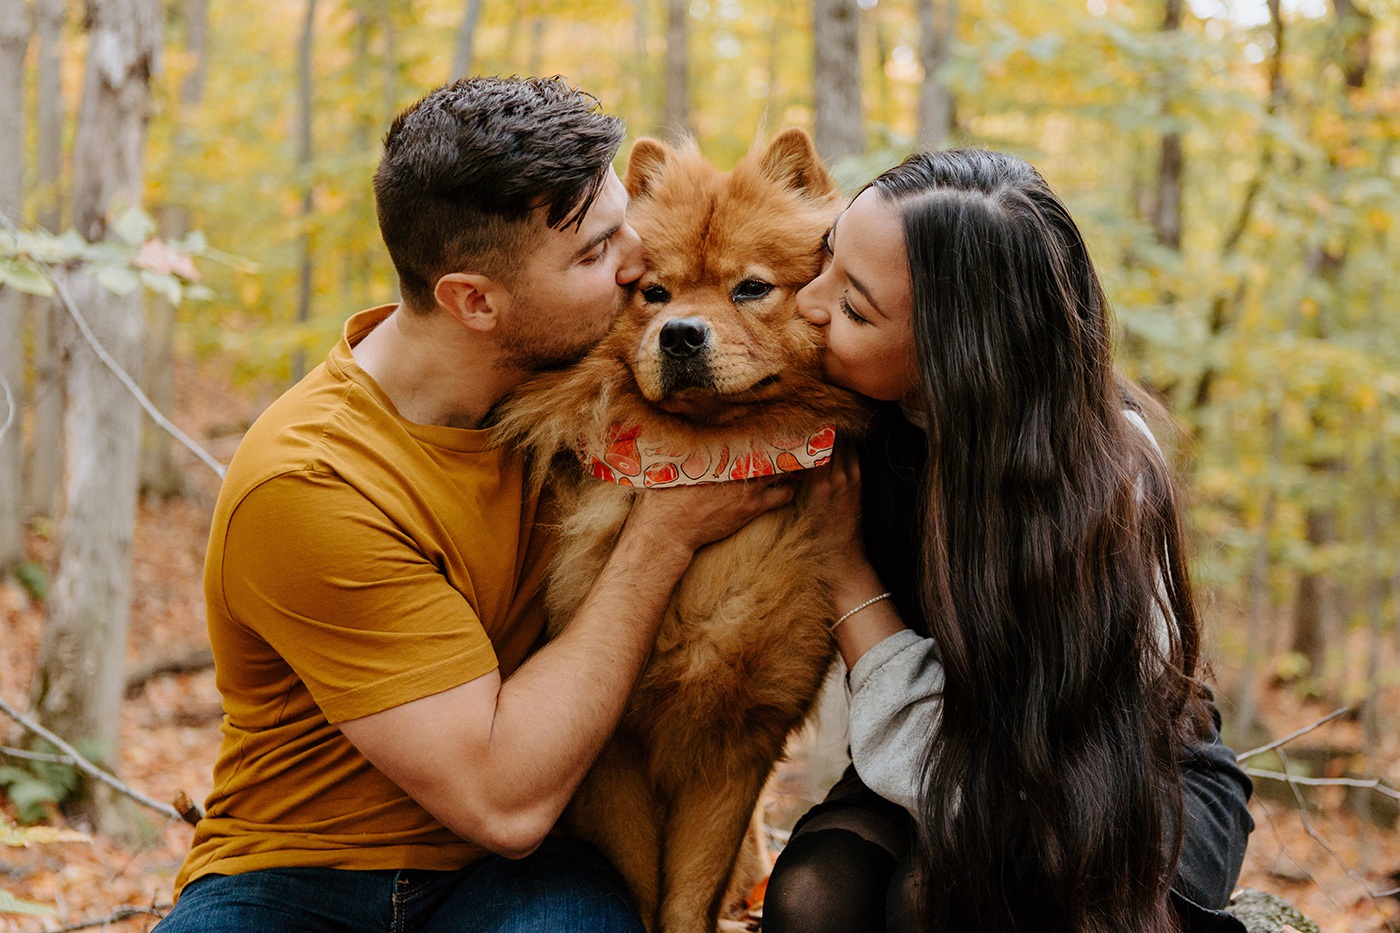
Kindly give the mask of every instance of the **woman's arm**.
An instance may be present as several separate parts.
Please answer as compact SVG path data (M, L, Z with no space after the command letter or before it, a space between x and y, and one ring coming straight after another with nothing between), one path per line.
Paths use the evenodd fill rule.
M860 531L860 471L855 451L839 448L829 467L813 472L804 490L809 505L826 516L824 542L832 586L834 628L833 633L849 671L851 754L857 771L864 783L878 794L913 811L916 802L920 763L941 711L942 672L932 640L916 633L902 621L892 600L885 598L869 602L887 591L866 555Z

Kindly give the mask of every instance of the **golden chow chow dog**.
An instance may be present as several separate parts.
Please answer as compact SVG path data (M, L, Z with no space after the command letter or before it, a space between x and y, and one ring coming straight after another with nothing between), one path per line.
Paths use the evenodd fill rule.
M648 249L647 271L607 337L578 365L528 382L509 402L498 425L502 437L530 452L536 464L548 464L561 509L560 542L546 596L553 634L572 617L604 563L639 487L773 475L826 461L834 433L857 431L865 418L859 401L822 380L820 332L797 314L794 293L820 271L822 238L843 202L805 133L791 129L750 153L727 175L708 164L694 148L678 149L644 138L631 149L626 176L630 219ZM623 720L563 817L567 830L597 846L624 875L650 931L713 933L727 891L747 891L767 870L757 858L740 858L761 790L791 733L807 715L834 655L829 602L813 532L823 518L798 504L764 514L731 537L701 549L681 580L663 619L656 646Z

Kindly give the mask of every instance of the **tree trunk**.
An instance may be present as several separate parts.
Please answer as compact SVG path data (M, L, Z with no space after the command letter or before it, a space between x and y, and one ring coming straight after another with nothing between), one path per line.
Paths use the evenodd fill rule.
M156 296L150 304L147 336L143 364L143 389L156 408L168 414L174 408L175 342L177 309L167 298ZM183 124L202 104L207 74L207 0L185 0L183 19L185 46L193 64L181 86L173 146L175 163L183 164L189 153L189 140ZM144 423L140 487L143 495L164 499L180 495L184 488L184 478L174 456L175 440L158 425L148 420ZM190 230L190 211L184 204L173 203L162 206L156 217L161 238L172 240L183 237Z
M859 12L855 0L813 0L815 142L819 153L829 162L864 153L864 142L859 51Z
M545 32L548 22L547 18L543 16L533 16L530 23L530 43L527 70L527 75L539 76L542 68Z
M1152 223L1157 242L1174 251L1180 251L1182 227L1182 185L1184 158L1181 134L1175 131L1163 133L1161 141L1157 192L1153 208ZM1162 32L1169 34L1179 34L1182 20L1182 0L1166 0ZM1165 115L1170 115L1172 108L1172 97L1182 80L1177 66L1170 66L1170 71L1166 78L1163 103Z
M312 176L312 160L313 48L316 0L306 0L303 28L299 42L298 118L297 123L297 158L298 172L302 188L300 250L301 259L299 274L296 319L299 324L306 324L311 319L314 241L310 232L314 210L314 180ZM299 382L306 372L306 351L300 347L294 351L292 361L292 382Z
M26 508L29 515L56 516L62 463L63 349L60 340L64 311L56 299L35 297L30 301L33 356L33 426L26 492ZM61 180L62 142L65 111L61 85L61 47L65 17L65 0L36 0L35 9L39 46L37 85L37 178L40 226L55 234L61 230Z
M921 37L920 62L924 71L918 106L918 137L920 149L933 150L946 148L953 129L953 98L944 73L951 56L958 14L957 0L918 0Z
M124 687L124 655L131 601L131 545L135 522L141 418L139 404L86 346L75 348L68 369L65 439L64 509L60 525L58 563L34 684L33 703L45 725L110 767L117 759L119 715ZM151 79L157 65L162 32L162 10L158 0L90 0L87 7L89 42L82 99L74 144L73 209L77 230L93 243L106 237L108 217L140 202ZM97 337L119 366L138 376L145 311L140 291L121 297L103 291L89 274L79 271L68 277L68 290ZM117 810L108 795L93 793L98 828L118 826Z
M452 73L449 80L455 80L470 74L473 64L474 38L481 12L482 0L467 0L459 29Z
M691 121L689 80L690 76L689 57L689 0L667 0L665 86L665 98L663 120L665 127L678 137L691 137L694 131Z
M395 16L395 3L391 0L381 0L379 17L383 32L384 46L383 56L381 60L383 125L387 126L399 111L399 95L398 64L396 56L397 34ZM399 6L411 8L411 4L400 2Z
M1333 608L1329 599L1335 587L1332 578L1310 571L1299 574L1297 594L1301 611L1296 615L1294 649L1308 655L1314 672L1321 674L1327 649L1324 636L1326 616ZM1347 0L1334 0L1337 27L1342 39L1340 65L1348 91L1358 91L1365 87L1370 59L1370 34L1373 20ZM1313 319L1313 340L1326 341L1330 336L1329 319L1341 316L1335 305L1341 292L1341 281L1348 254L1348 242L1319 244L1308 258L1308 275L1328 284L1327 294L1333 297ZM1315 551L1334 539L1337 522L1336 506L1330 503L1312 503L1307 507L1306 520L1309 548ZM1329 488L1332 476L1344 465L1328 457L1313 457L1306 464L1311 485L1315 488ZM1339 199L1346 183L1345 172L1329 155L1328 197Z
M0 429L0 520L0 580L25 558L23 490L24 447L19 415L23 406L25 295L12 287L0 286ZM17 227L23 224L25 112L24 64L30 33L29 12L24 0L0 0L0 211Z

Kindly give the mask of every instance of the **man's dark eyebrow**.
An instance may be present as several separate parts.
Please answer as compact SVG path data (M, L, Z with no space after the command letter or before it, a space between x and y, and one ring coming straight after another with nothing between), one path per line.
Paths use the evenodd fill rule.
M593 237L573 255L572 260L576 261L582 258L600 243L610 238L618 232L623 224L621 220L617 224Z
M857 279L848 272L846 278L856 290L860 292L872 309L883 318L888 319L888 315L885 314L874 300L869 290ZM844 215L844 210L834 221L827 235L827 243L829 247L834 238L837 224Z

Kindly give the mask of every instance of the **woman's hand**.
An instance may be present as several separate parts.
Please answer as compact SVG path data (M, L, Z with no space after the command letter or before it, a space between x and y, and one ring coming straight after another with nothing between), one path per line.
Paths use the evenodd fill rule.
M800 495L803 506L824 517L819 545L824 549L831 587L833 630L838 646L849 670L874 645L905 627L890 600L881 597L886 588L865 554L861 529L861 482L857 452L851 446L838 446L829 465L810 471Z
M830 462L825 466L807 471L803 488L799 494L804 509L823 517L818 544L824 552L838 609L844 595L859 596L864 600L880 590L860 595L861 588L868 589L870 581L876 576L865 554L861 530L861 478L857 452L852 445L838 443Z

